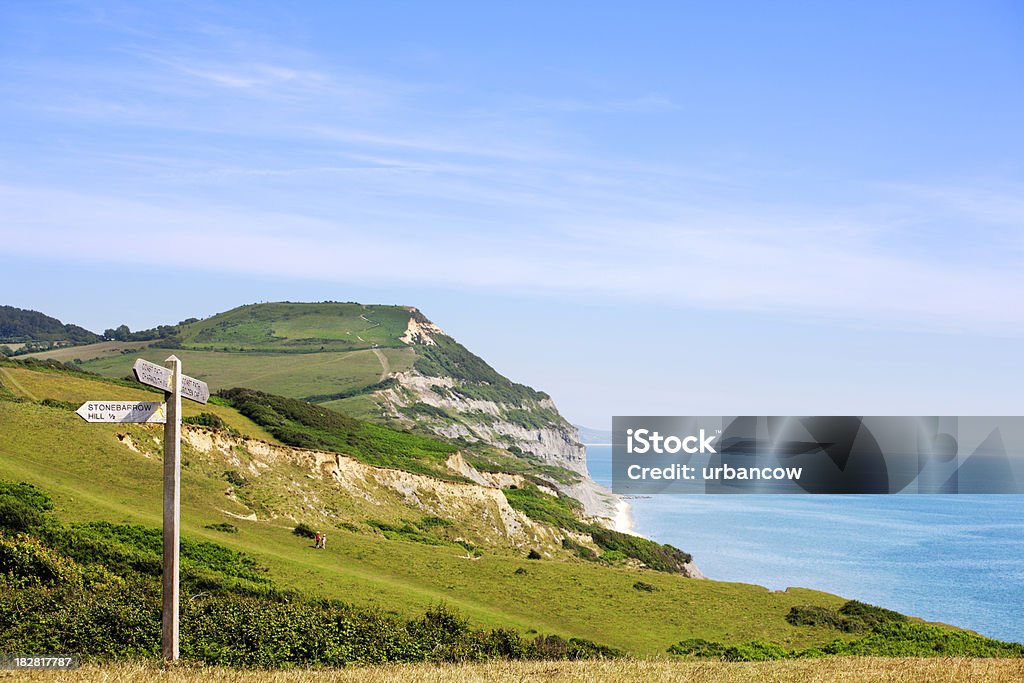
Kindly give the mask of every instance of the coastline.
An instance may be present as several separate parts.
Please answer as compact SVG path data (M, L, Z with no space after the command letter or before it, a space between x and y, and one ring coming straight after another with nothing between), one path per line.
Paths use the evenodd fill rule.
M589 456L589 447L612 447L612 443L581 443L588 456L587 460L588 478L600 487L604 488L615 500L614 512L611 518L612 529L619 532L634 535L643 536L636 531L635 523L632 513L632 506L623 496L610 491L611 482L595 478Z
M616 531L633 535L639 535L635 530L635 524L632 515L632 507L623 497L618 496L615 513L613 520L613 528Z

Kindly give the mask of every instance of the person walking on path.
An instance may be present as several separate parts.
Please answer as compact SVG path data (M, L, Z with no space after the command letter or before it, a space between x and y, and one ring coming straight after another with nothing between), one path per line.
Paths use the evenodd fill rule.
M315 548L321 548L322 536L321 532L317 531L315 534Z
M320 541L320 548L325 550L326 546L326 534L321 534Z

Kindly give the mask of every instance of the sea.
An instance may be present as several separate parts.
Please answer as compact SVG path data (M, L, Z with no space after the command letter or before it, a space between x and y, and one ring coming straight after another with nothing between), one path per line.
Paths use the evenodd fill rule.
M906 614L963 627L1000 640L1024 642L1024 495L658 495L630 498L635 533L689 551L702 572L711 579L757 584L776 590L792 587L812 588L890 608ZM593 480L611 488L611 446L587 446L588 463Z

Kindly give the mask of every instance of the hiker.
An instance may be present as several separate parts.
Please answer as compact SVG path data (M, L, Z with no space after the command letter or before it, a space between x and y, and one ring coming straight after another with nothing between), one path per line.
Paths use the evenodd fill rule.
M321 547L322 537L321 532L317 531L315 534L315 548L319 548Z
M325 550L326 546L326 534L322 534L320 540L320 548Z

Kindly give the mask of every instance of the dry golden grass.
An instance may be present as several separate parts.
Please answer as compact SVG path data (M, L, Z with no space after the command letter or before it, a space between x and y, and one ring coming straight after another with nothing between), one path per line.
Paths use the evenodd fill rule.
M266 671L247 671L213 667L182 665L165 670L155 663L134 663L86 666L75 672L48 672L0 671L0 679L43 681L95 681L111 683L157 680L172 683L318 683L331 681L369 683L410 683L414 681L432 681L440 683L550 681L588 683L592 681L685 681L699 683L759 682L764 683L834 683L869 681L907 683L941 683L958 681L1017 682L1024 680L1024 660L947 658L856 658L852 657L751 663L650 660L503 662L450 665L401 665L312 670Z

